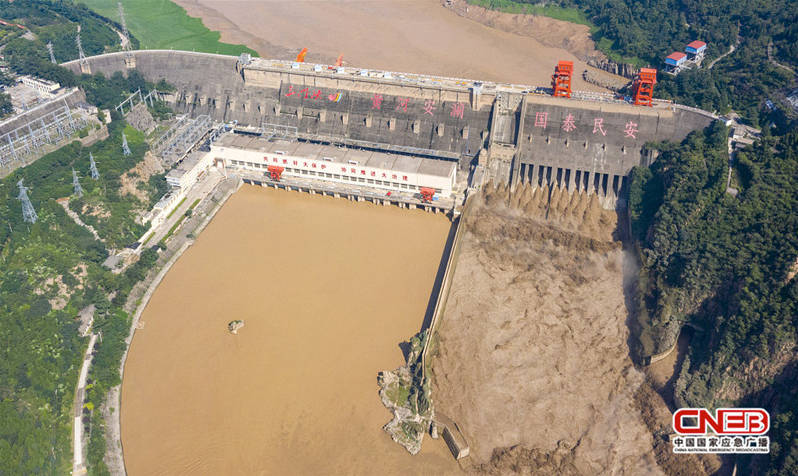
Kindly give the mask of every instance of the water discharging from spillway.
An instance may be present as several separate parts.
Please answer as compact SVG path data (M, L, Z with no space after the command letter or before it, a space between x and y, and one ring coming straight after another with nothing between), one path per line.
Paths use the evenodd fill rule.
M391 416L378 399L377 373L404 363L398 344L420 330L451 222L440 215L245 185L227 202L196 242L172 267L142 315L143 328L137 330L127 360L122 391L122 439L128 474L436 474L458 472L458 467L441 440L426 439L421 454L412 457L380 428ZM236 335L229 334L226 324L240 318L245 324Z

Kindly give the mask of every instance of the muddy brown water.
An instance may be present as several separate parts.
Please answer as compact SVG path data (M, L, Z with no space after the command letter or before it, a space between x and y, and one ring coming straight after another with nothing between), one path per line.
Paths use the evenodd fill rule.
M377 373L404 363L399 344L420 329L451 223L441 215L245 185L227 202L196 242L173 266L141 315L144 327L136 331L127 361L122 389L122 440L128 474L442 474L460 471L442 440L426 439L421 453L412 457L380 429L391 417L378 398ZM234 336L227 331L228 321L242 318L246 325Z
M582 80L581 72L588 66L573 54L561 48L548 46L535 39L495 29L460 16L443 6L439 0L382 0L378 1L344 0L305 1L289 0L175 0L192 16L199 17L209 29L221 32L222 41L246 44L264 57L294 58L303 47L309 48L307 61L332 63L342 53L345 66L358 67L537 85L549 85L555 64L561 60L574 61L574 90L606 91ZM554 28L572 31L567 41L581 51L589 41L584 26L541 20ZM551 34L540 32L541 39Z

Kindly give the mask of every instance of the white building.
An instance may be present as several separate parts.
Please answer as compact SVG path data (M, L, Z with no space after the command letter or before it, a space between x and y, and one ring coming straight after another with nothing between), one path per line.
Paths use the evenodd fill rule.
M184 192L189 189L202 177L204 173L212 163L212 153L196 151L187 156L177 167L169 172L166 176L166 180L169 185L176 188L180 188Z
M227 167L231 166L261 172L267 174L269 166L281 167L283 176L327 181L364 187L411 193L417 192L423 187L434 189L437 195L448 197L452 194L456 179L457 162L374 151L347 148L330 145L280 140L268 140L264 138L230 133L223 136L212 145L210 155L214 164L221 162Z
M60 84L56 82L30 76L24 75L19 77L20 82L26 86L27 86L46 96L52 96L56 90L60 89Z

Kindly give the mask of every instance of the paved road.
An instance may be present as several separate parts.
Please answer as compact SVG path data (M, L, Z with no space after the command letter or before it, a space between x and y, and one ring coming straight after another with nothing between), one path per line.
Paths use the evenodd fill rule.
M153 236L149 238L147 246L151 246L158 243L168 232L174 224L181 220L190 206L198 199L202 199L209 195L213 190L225 177L214 168L211 168L205 176L189 190L183 203L179 205L169 218L154 231Z

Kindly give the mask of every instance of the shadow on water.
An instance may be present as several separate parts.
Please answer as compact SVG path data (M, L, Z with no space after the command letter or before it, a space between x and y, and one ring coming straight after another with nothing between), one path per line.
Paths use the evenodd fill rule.
M446 244L440 259L433 288L430 295L423 322L420 332L428 328L431 324L432 319L438 299L439 294L441 290L448 260L453 248L454 240L456 232L462 218L462 215L453 220L447 238Z

